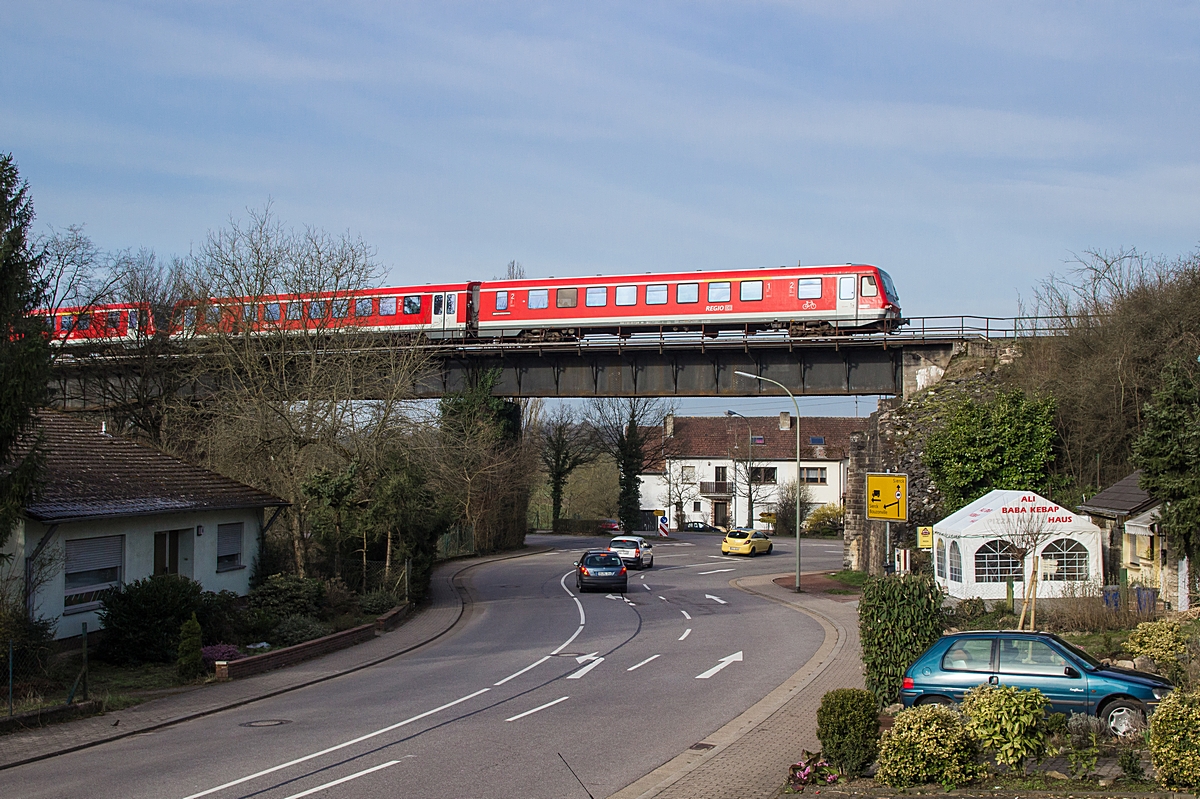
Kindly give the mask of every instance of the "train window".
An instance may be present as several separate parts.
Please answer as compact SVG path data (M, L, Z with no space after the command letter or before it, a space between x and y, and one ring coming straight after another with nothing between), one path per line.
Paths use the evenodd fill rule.
M446 313L449 317L456 313L456 294L448 294L446 297Z
M128 313L128 328L131 330L137 330L139 323L139 312L135 309L131 309Z
M741 281L740 286L740 300L745 301L758 301L763 299L763 281L759 280Z
M707 298L709 303L721 303L730 301L731 297L731 284L728 282L716 282L708 284Z
M303 304L297 301L294 301L287 304L286 311L286 317L288 320L297 321L302 318Z
M256 307L253 305L244 305L242 308L242 315L244 320L251 321L255 321L257 317Z
M105 321L104 323L107 330L118 330L120 323L120 311L110 311L105 314Z
M652 284L646 286L645 301L647 305L665 305L668 301L668 286L665 284ZM695 290L696 284L691 284Z
M530 290L528 293L528 308L533 309L545 309L549 307L548 302L548 289L540 289L538 290Z
M803 278L798 280L797 287L797 299L819 299L822 295L822 278Z
M322 301L313 301L308 303L308 315L310 319L320 319L324 318L327 312L326 303Z
M379 302L379 315L384 316L392 316L396 314L397 310L397 299L394 297L382 297Z
M586 289L585 304L589 307L602 307L607 305L607 287L590 287Z
M55 316L45 316L44 321L45 325L48 330L54 331L56 326Z
M421 313L422 298L418 295L409 295L404 297L403 302L403 313L406 315L413 315Z
M332 316L335 318L344 318L348 316L349 312L349 300L345 299L340 299L332 301Z
M88 314L81 314L76 317L74 328L80 330L88 330L91 325L91 316Z
M874 277L869 275L864 275L861 279L860 297L872 297L877 296L878 291L876 282Z
M435 294L433 298L433 314L439 316L443 314L443 309L444 299L442 294Z
M637 286L629 285L631 286L617 286L615 290L615 305L620 306L629 306L636 305L637 299ZM665 302L665 286L662 286Z
M355 301L355 316L360 317L367 317L372 315L373 305L373 301L368 298L360 298Z
M217 306L209 306L205 308L204 316L205 324L210 327L217 327L220 322L221 309Z
M280 303L266 303L263 307L263 315L264 321L271 322L277 322L280 320L281 312L281 308Z
M852 276L845 276L839 278L838 296L840 300L851 300L855 298L855 278Z
M693 303L698 302L699 292L699 283L682 283L677 285L676 299L677 303Z
M500 311L508 311L508 291L497 291L495 295L495 310Z
M556 289L556 307L561 308L573 308L577 306L578 300L578 290L575 288Z
M194 328L196 323L196 309L192 307L183 309L183 323L186 328Z

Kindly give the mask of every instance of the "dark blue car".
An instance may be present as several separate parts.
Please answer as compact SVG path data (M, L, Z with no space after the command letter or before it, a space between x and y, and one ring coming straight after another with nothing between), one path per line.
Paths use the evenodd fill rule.
M1048 698L1052 712L1093 714L1101 718L1106 727L1115 734L1123 732L1135 716L1143 719L1174 686L1158 675L1105 665L1076 647L1050 633L1002 631L973 631L945 635L929 648L905 673L901 695L905 707L929 703L949 704L960 701L968 690L983 683L1011 685L1023 689L1037 688Z

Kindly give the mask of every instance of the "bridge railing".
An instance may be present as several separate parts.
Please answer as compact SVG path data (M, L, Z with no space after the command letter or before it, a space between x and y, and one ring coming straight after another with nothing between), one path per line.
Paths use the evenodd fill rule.
M1010 339L1045 336L1064 335L1071 327L1071 318L1061 316L996 317L962 315L958 316L931 316L910 318L907 325L890 334L888 338L900 338L912 340L956 338Z

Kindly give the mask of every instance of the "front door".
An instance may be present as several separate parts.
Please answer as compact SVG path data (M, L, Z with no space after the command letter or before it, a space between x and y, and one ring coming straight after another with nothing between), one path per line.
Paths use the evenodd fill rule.
M1059 653L1044 641L1033 638L1006 638L999 640L999 678L1001 683L1014 685L1024 690L1036 688L1050 701L1052 712L1071 713L1086 713L1088 709L1087 678ZM1071 666L1071 677L1066 671Z
M155 533L154 542L154 575L179 574L179 530L170 531Z
M728 502L713 502L713 525L719 527L727 527L728 523Z

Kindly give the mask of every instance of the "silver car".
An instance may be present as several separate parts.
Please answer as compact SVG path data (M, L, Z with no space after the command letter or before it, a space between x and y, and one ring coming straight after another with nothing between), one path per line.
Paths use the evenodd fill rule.
M611 540L608 549L618 554L622 561L627 565L634 568L653 568L653 547L647 540L639 536L619 536Z

